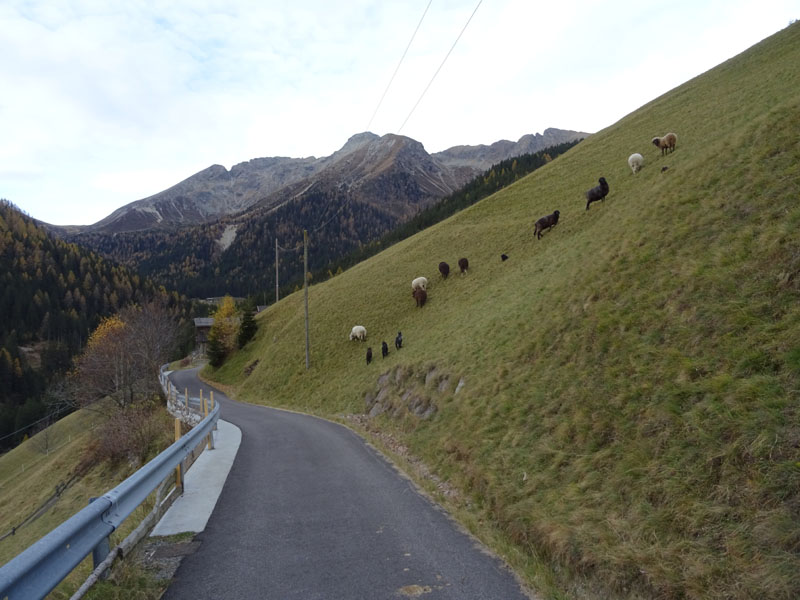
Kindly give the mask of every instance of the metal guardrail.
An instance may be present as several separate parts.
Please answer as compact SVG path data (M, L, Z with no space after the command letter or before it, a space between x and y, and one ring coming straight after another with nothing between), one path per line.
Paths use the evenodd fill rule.
M168 370L168 365L166 364L161 366L159 375L163 391L167 397L168 401L168 409L175 414L174 410L182 414L181 418L187 417L187 421L192 421L192 417L178 409L182 407L199 415L203 413L203 398L194 397L189 395L187 390L182 394L170 380L168 376L172 371Z
M119 485L97 499L0 568L0 600L29 600L35 598L42 598L58 585L75 567L99 545L130 515L214 428L219 417L219 404L208 415L189 432Z

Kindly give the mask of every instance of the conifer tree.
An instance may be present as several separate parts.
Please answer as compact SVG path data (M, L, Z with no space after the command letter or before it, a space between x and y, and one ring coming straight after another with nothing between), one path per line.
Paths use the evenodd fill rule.
M255 310L251 302L248 302L243 305L241 316L241 322L237 339L238 347L242 348L254 337L257 330L257 325L254 318Z
M207 354L211 365L216 368L220 367L224 362L227 355L227 351L220 338L219 330L216 330L212 327L209 333L207 344Z

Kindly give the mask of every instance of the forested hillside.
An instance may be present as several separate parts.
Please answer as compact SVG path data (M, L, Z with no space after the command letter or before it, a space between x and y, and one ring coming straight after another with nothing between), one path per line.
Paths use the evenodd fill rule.
M362 245L356 250L344 256L330 265L329 271L336 272L341 268L348 268L376 254L382 250L431 226L491 195L541 167L579 143L582 139L551 146L542 151L522 155L501 161L481 175L476 177L462 188L431 206L421 210L414 217L393 229L374 242Z
M314 281L323 280L405 237L433 224L489 195L542 166L575 145L575 141L503 161L472 180L460 190L419 211L408 220L402 221L396 217L397 209L384 210L358 200L347 186L337 182L321 183L277 208L257 208L237 217L228 217L215 222L171 231L155 230L114 234L85 233L71 239L132 268L166 286L192 297L218 296L227 293L237 296L257 296L260 303L274 300L275 276L275 238L280 246L279 279L283 294L302 284L303 260L302 240L304 228L309 231L309 267ZM235 237L228 247L220 243L226 230L235 230ZM391 179L391 185L404 185L402 177L398 175Z
M125 267L117 265L78 246L53 237L8 201L0 199L0 343L0 448L12 446L28 432L25 427L48 414L47 387L70 367L72 358L85 344L90 333L102 319L129 304L159 298L179 316L187 318L187 304L175 293L169 293Z

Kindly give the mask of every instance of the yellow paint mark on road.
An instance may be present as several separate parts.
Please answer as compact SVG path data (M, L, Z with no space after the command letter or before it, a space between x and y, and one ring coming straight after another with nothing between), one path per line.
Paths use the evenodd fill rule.
M424 594L430 593L433 589L429 586L410 585L400 588L399 593L405 596L410 597L418 597Z

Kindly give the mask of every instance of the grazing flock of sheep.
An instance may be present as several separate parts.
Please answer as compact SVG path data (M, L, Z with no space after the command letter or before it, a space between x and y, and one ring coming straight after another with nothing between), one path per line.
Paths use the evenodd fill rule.
M429 283L426 277L422 276L414 279L411 284L412 288L412 297L415 299L417 307L422 308L427 300L427 288ZM360 325L353 326L349 335L349 341L353 340L366 341L367 335L367 331L365 327ZM447 262L440 262L438 267L443 280L449 276L450 268ZM469 267L469 262L467 258L459 258L458 265L462 275L466 275ZM395 346L397 350L401 349L403 341L402 332L398 331L397 337L395 339ZM387 342L383 341L381 345L382 357L385 358L389 353L389 348ZM372 348L368 346L366 354L366 364L370 365L373 355Z
M586 204L586 211L592 202L603 201L609 192L609 185L604 177L599 177L598 185L585 192ZM417 307L422 308L427 300L428 279L422 276L416 278L411 282L412 290L412 296L415 300ZM534 236L540 240L543 232L554 227L558 224L560 212L556 209L553 213L539 218L534 224ZM677 142L677 136L673 133L668 133L661 137L654 137L650 142L661 150L662 156L675 150ZM628 159L628 164L635 176L644 165L644 157L639 153L632 153ZM349 340L366 341L367 333L366 328L360 325L356 325L351 329ZM439 262L438 269L443 279L447 279L451 270L448 262ZM468 258L460 258L457 262L462 275L466 275L469 265ZM399 330L394 343L397 350L401 349L403 340L402 334ZM383 340L382 345L382 357L385 358L389 353L388 344ZM366 356L366 364L370 364L372 360L372 348L368 346ZM506 261L509 257L505 254L501 254L501 260ZM663 166L661 172L667 171L668 167Z
M603 201L608 194L610 189L608 183L604 177L599 177L598 185L585 192L586 204L586 210L589 210L590 205L594 202L599 201ZM552 214L542 217L535 222L534 235L540 240L542 232L553 227L558 223L560 212L556 209ZM669 152L674 152L677 142L677 136L673 133L668 133L662 137L654 137L650 142L662 151L662 156ZM644 158L642 154L638 153L632 153L628 159L628 164L635 176L644 165ZM663 166L662 172L666 171L669 167ZM503 254L503 261L507 258Z

